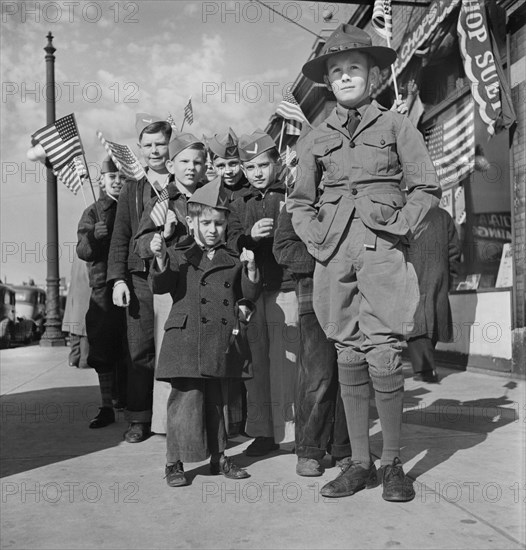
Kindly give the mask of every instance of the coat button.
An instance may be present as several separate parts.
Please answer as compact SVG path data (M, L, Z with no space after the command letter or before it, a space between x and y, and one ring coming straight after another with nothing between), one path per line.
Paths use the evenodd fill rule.
M385 145L385 140L383 139L381 139L380 143L381 145Z
M209 301L205 298L202 298L201 301L202 304L205 304Z
M224 301L223 299L223 303L226 307L227 306L229 305L229 300L225 299Z
M206 324L208 321L208 319L204 317L201 318L201 323Z
M228 281L224 283L224 285L226 288L230 288L231 285L230 282L229 283Z
M227 319L223 318L222 317L221 322L223 325L227 325L228 323Z
M349 147L353 148L355 147L355 143L354 141L350 141L349 146Z
M357 193L357 189L355 188L354 187L351 191L352 195L356 195Z

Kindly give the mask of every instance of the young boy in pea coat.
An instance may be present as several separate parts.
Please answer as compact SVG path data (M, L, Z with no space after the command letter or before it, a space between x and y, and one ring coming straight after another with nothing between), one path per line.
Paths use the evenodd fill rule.
M372 46L371 37L360 28L343 24L334 31L317 57L307 62L302 70L307 78L327 86L335 94L337 105L328 117L301 140L298 169L299 176L287 203L295 230L316 260L314 275L314 310L328 337L335 342L338 354L339 379L351 443L353 460L336 479L321 488L322 496L343 497L377 484L378 474L369 450L369 381L373 385L383 438L380 477L383 487L383 499L390 501L408 501L415 497L412 482L404 474L400 456L404 377L401 356L404 327L412 321L419 298L418 282L413 266L407 262L407 243L411 235L418 233L422 220L430 209L437 207L441 194L434 168L421 135L406 117L381 106L370 97L379 77L380 70L388 67L396 58L396 52L388 47ZM401 190L402 178L407 186L408 195L406 203ZM323 190L318 191L323 176Z
M86 316L86 328L89 345L88 364L97 371L101 394L102 406L95 418L91 420L89 427L93 429L102 428L114 422L115 418L112 400L112 389L114 385L118 362L127 360L128 354L126 343L126 320L124 311L113 304L111 286L106 282L108 257L111 237L114 226L118 198L126 178L120 173L109 156L102 163L101 171L105 194L85 210L78 225L77 256L88 263L91 292L89 306Z
M238 316L246 305L240 302L243 298L252 302L256 301L259 292L258 275L253 256L248 253L246 265L241 262L237 253L227 248L224 243L229 207L228 198L218 177L197 191L189 200L187 222L192 236L167 250L162 237L157 233L151 241L151 249L155 259L150 271L150 282L154 293L170 293L174 303L166 322L156 375L157 379L170 381L172 388L167 407L167 460L165 472L168 485L173 487L187 484L183 463L201 461L211 456L211 472L235 479L248 477L247 473L224 455L227 439L224 412L226 381L230 378L240 378L247 374L247 364L240 355L237 362L229 351L231 342L239 329Z

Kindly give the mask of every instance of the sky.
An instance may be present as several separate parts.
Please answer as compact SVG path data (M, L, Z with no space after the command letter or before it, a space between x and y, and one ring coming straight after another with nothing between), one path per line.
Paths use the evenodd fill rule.
M225 131L231 126L238 135L266 126L287 88L296 79L312 50L316 37L254 1L101 1L27 2L2 0L1 5L1 38L0 61L2 83L0 161L2 170L0 196L1 280L18 285L30 278L44 287L47 271L46 172L44 166L29 161L26 156L32 133L46 125L46 68L43 50L49 30L54 35L57 118L74 112L90 169L95 179L105 151L95 135L98 129L108 139L129 145L137 152L134 126L136 113L144 112L166 117L171 113L180 128L185 104L192 98L194 123L184 128L199 137ZM76 196L59 182L58 189L60 276L69 279L76 240L76 228L82 212L94 200L89 186ZM345 6L335 3L267 1L269 5L315 33L325 29L331 30L344 20ZM335 14L328 24L321 15L327 7Z

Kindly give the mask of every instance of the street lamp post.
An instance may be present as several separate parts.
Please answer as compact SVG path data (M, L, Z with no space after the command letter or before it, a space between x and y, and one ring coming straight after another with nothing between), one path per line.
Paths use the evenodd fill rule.
M59 258L58 233L57 178L49 167L47 173L47 275L46 282L47 286L45 331L40 341L40 346L65 346L65 339L62 333L61 326L59 295ZM47 125L52 124L56 121L55 100L55 81L54 66L55 58L54 53L56 49L52 43L53 37L50 31L47 36L48 42L44 49L46 53L45 59L46 63L46 103Z

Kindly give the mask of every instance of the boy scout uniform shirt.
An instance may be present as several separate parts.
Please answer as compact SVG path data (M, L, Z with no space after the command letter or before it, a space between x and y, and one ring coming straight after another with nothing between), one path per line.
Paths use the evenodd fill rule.
M388 110L374 101L360 110L362 118L351 138L346 127L346 120L337 113L345 111L341 106L336 106L326 120L299 140L297 150L299 159L297 180L287 202L287 209L291 212L294 228L306 244L310 253L319 261L325 262L333 255L354 215L373 231L383 231L403 238L416 232L429 209L438 205L441 193L434 167L422 137L406 116ZM407 186L408 197L406 203L401 188L402 178ZM323 175L324 183L318 199L318 187ZM374 233L366 245L375 246Z

